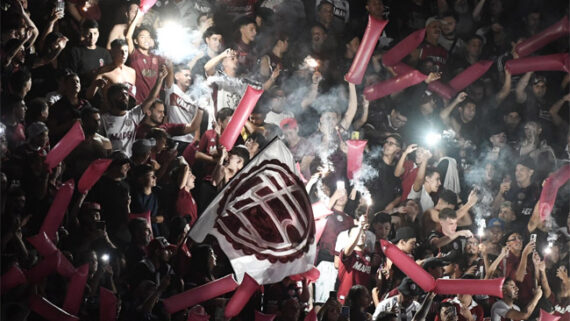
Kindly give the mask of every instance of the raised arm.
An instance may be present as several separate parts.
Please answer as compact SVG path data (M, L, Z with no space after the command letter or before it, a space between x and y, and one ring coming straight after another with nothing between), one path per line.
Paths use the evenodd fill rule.
M527 320L531 315L543 294L541 287L539 287L534 290L534 295L531 301L525 308L524 311L517 311L513 309L510 310L506 313L505 318L516 320Z
M357 110L357 104L358 106L355 84L349 83L348 82L349 88L349 92L348 107L342 120L339 125L348 130L353 120Z
M361 128L361 127L365 125L368 119L369 109L369 101L363 96L362 101L363 101L362 105L363 109L360 119L356 120L353 125L354 129L357 130Z
M481 19L481 13L485 3L485 0L479 0L473 11L472 16L474 20L474 21L479 22Z
M26 26L26 31L31 33L31 34L25 43L25 48L27 49L33 46L39 34L39 32L36 26L28 14L23 7L21 1L13 1L12 3L16 8L21 17L23 18Z
M426 171L427 164L432 155L430 151L429 150L425 150L423 154L422 152L422 157L420 157L420 165L415 179L412 187L415 192L417 192L421 191L422 185L423 185Z
M135 29L138 23L143 17L144 15L140 9L137 9L137 13L135 17L128 26L127 29L125 36L128 46L128 51L130 55L135 49L134 40L132 39L134 32Z
M503 247L500 254L499 255L493 262L486 271L486 273L484 279L489 279L493 276L499 265L507 256L509 251L509 249L508 245L504 247Z
M399 177L401 177L404 173L405 172L404 168L404 164L406 159L408 155L416 150L417 150L418 146L417 144L409 144L398 161L394 171L394 176Z
M160 69L156 82L148 96L143 102L141 105L142 112L146 114L149 111L150 107L158 97L159 94L164 80L167 77L168 73L168 68L163 64L160 68Z
M500 104L510 93L510 92L512 85L512 77L511 73L507 70L505 70L505 77L503 86L500 91L496 94L495 98L498 104Z
M527 99L527 95L525 90L528 84L533 73L534 72L527 72L519 81L516 88L516 99L517 103L524 103Z
M534 251L536 247L536 243L534 241L530 241L525 247L522 252L520 262L515 273L515 281L520 282L522 282L526 273L528 261L528 256Z
M222 52L218 55L208 61L204 66L205 72L207 76L211 76L215 74L215 68L221 63L224 58L237 55L235 54L237 53L233 50L228 48Z
M306 94L304 99L302 100L301 105L302 109L305 110L316 100L318 93L319 84L322 79L323 79L321 74L319 71L315 71L312 76L312 83L309 92Z
M449 118L450 115L457 105L464 101L467 97L467 93L463 92L460 92L453 101L440 111L440 117L444 123L448 126L452 126Z
M354 227L359 230L356 233L352 233L352 236L350 237L346 247L343 250L344 255L348 256L352 254L358 243L362 235L368 228L368 222L367 224L365 215L362 215L359 220L357 227Z
M555 103L553 105L549 110L549 112L553 120L553 121L556 126L566 125L569 124L567 120L560 117L559 112L562 107L566 102L570 102L570 94L567 94Z

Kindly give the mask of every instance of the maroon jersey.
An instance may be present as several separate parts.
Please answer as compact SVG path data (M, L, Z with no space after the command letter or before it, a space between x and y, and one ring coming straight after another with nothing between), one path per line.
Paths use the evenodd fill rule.
M137 104L141 104L148 96L157 79L160 65L164 63L164 59L161 57L153 54L145 55L136 49L129 55L129 65L136 71L136 96L135 96Z
M361 285L368 286L370 281L371 269L371 258L368 253L360 251L354 251L349 255L345 255L343 250L340 252L340 259L341 263L338 270L338 278L340 282L338 293L338 299L343 305L350 289L353 285Z

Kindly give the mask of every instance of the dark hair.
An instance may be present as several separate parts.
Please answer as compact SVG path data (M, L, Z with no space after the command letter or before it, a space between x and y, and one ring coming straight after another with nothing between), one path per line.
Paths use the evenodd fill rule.
M477 107L477 103L472 99L468 98L467 97L464 101L459 104L458 103L458 108L462 108L466 106L466 105L470 103L474 105L476 106L474 107Z
M140 217L136 217L136 218L131 219L128 224L128 228L131 235L135 235L137 228L139 228L140 225L144 225L146 227L148 223L145 218Z
M315 27L318 27L324 30L325 33L329 32L328 31L326 27L322 24L318 22L313 22L315 23L311 24L309 30L310 30Z
M143 24L136 28L133 34L132 39L136 39L138 36L142 31L146 31L150 33L151 37L156 40L154 30L151 26L145 25Z
M124 46L128 46L128 44L125 39L121 39L119 38L114 40L110 43L111 49L113 49L120 48Z
M100 113L100 110L94 107L85 107L83 108L82 108L80 116L82 121L83 122L85 123L86 121L90 119L90 118L93 114Z
M248 139L250 139L259 144L259 147L260 149L264 147L267 142L266 138L262 134L258 132L255 132L248 136Z
M381 312L374 321L390 321L397 317L397 314L390 312Z
M358 304L358 298L365 293L369 291L368 290L365 286L361 285L355 285L350 288L350 289L347 295L346 301L345 305L348 306L353 307Z
M480 40L483 45L485 43L484 38L477 34L473 34L471 35L466 39L466 43L467 43L472 40L475 39L476 39Z
M46 100L47 99L41 97L37 97L28 102L27 107L28 108L26 112L25 118L27 125L40 120L38 118L40 117L42 110L50 108Z
M88 19L84 21L81 26L82 30L84 31L88 29L92 29L97 28L98 30L99 26L99 25L97 21L92 19Z
M243 26L251 24L253 24L257 27L256 21L254 17L249 16L245 16L243 17L238 19L236 22L235 26L239 29Z
M445 208L439 212L438 217L440 221L443 220L450 218L452 219L456 219L457 217L456 211L448 208Z
M379 213L375 213L372 221L371 224L372 225L379 223L383 223L381 224L387 223L391 223L391 217L389 214L382 212L377 212Z
M222 122L226 119L232 117L234 110L226 107L219 110L216 115L216 120L220 122Z
M160 104L165 105L164 101L159 98L156 98L153 102L150 107L150 109L154 109L156 104Z
M239 146L234 146L234 147L229 153L229 155L235 155L242 158L244 160L244 164L247 164L245 163L249 162L249 152L245 147L241 146L237 145Z
M149 164L142 164L144 165L139 165L133 168L131 172L132 172L133 178L137 180L147 174L154 171L154 168Z
M429 167L426 169L425 176L426 177L430 177L434 175L436 173L440 174L438 170L436 170L438 169L433 167Z
M444 308L450 308L450 307L454 309L455 309L455 305L453 303L449 302L442 302L440 306L440 311Z
M192 267L195 272L201 276L205 276L210 277L212 273L209 269L208 263L208 259L210 255L213 251L213 249L210 245L206 244L201 244L194 247L190 249L191 255Z
M157 128L152 128L146 136L146 138L154 138L155 140L160 139L168 139L169 137L168 133L164 129L156 127Z
M45 39L44 42L42 53L46 54L52 50L52 44L54 43L60 38L64 36L62 33L55 31L48 34Z
M220 29L215 26L211 27L210 27L204 32L202 37L204 41L213 35L223 35Z
M445 12L439 17L443 18L448 17L453 17L455 19L456 23L459 19L458 15L453 11L449 10Z
M31 73L25 68L23 68L13 73L10 77L9 83L12 90L16 91L20 91L26 84L31 78Z
M448 189L444 189L439 195L439 198L448 203L454 206L456 206L458 202L456 193Z
M126 84L122 83L116 83L109 86L107 93L107 95L109 99L114 96L121 93L123 90L127 90L128 92L128 87Z
M175 74L184 70L190 70L189 66L186 64L185 64L182 63L174 65L174 66L173 70Z

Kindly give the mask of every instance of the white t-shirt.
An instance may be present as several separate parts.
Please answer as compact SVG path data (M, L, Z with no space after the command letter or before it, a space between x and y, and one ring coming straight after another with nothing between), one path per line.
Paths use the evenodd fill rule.
M208 77L208 82L216 84L217 88L216 99L217 97L217 109L218 111L224 108L230 108L235 110L239 104L240 101L247 88L247 84L243 80L239 78L230 77L218 71L215 76Z
M419 200L421 207L421 211L424 212L434 207L435 205L433 201L430 196L425 189L425 188L422 184L422 188L421 191L417 192L413 189L413 185L407 198L410 199Z
M398 300L398 296L392 296L382 301L377 305L372 318L374 321L380 313L394 310L394 306L399 306ZM415 300L406 308L405 312L406 316L406 320L411 320L416 312L420 310L421 304ZM400 308L396 308L397 314L397 319L402 320L404 319L401 312Z
M168 120L167 122L173 124L190 124L196 115L197 107L198 102L191 97L188 91L184 92L174 83L171 88L165 88L165 102ZM195 139L191 133L186 135L173 137L174 139L191 143Z
M517 305L513 304L513 305L509 307L503 300L500 300L493 304L493 305L491 309L491 321L499 321L512 320L505 317L508 311L512 309L518 311L520 311L520 309Z
M112 144L113 151L121 151L125 153L130 157L132 153L131 149L132 145L135 140L137 125L143 120L144 116L141 105L138 105L122 116L115 116L108 113L103 114L101 118L104 134L108 138L109 138Z
M350 229L341 232L338 234L337 239L335 245L335 253L340 253L340 251L344 249L349 240L349 233ZM366 235L365 246L369 251L370 253L374 253L376 237L374 233L370 231L366 231Z

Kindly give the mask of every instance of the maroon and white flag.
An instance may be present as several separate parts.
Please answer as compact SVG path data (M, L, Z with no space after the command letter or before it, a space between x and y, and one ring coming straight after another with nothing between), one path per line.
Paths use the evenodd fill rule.
M222 249L228 257L236 274L237 281L241 282L246 272L260 284L278 283L286 276L303 273L312 269L316 255L315 225L310 201L303 184L296 173L293 156L281 140L275 139L240 171L216 197L195 224L190 232L190 237L197 242L202 242L209 233L216 237Z

